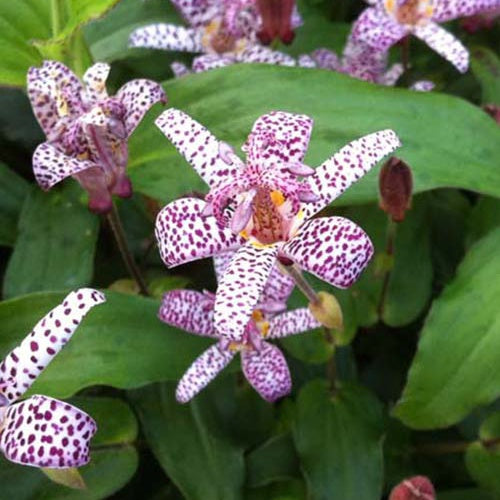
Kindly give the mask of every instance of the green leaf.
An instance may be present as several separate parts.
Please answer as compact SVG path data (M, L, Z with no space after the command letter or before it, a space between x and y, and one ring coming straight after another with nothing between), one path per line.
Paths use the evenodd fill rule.
M178 380L190 364L210 342L206 339L187 334L160 322L156 317L160 301L106 291L107 302L93 309L84 320L69 343L37 380L31 392L60 397L70 396L82 388L98 384L124 388L135 388L155 381ZM2 328L0 339L0 359L24 338L38 320L61 301L64 295L57 293L34 294L0 303L0 324Z
M7 268L3 289L4 296L8 298L36 291L69 289L89 284L92 278L94 254L98 231L99 219L88 211L87 207L79 200L83 190L75 183L68 183L60 189L55 189L48 193L42 192L38 187L34 187L24 204L19 221L19 235Z
M495 500L493 496L489 493L483 490L472 488L452 490L441 492L439 494L439 500Z
M408 381L402 396L395 410L395 415L410 427L424 429L448 426L460 420L476 406L489 403L500 395L500 375L495 368L499 362L500 342L500 316L498 306L500 302L500 284L497 278L500 274L500 257L498 250L500 243L500 229L496 229L473 246L458 269L456 277L435 301L424 326L416 355L409 373Z
M230 442L210 401L209 392L205 391L188 405L182 405L176 402L174 385L158 384L132 392L131 396L139 415L146 438L154 454L167 474L182 492L186 499L226 500L241 499L244 474L243 449Z
M201 122L222 140L229 142L239 151L257 117L274 109L307 114L316 120L306 164L319 165L348 142L365 134L389 127L397 131L404 145L397 154L412 167L416 193L444 186L459 187L500 197L500 171L497 166L500 153L500 128L482 111L461 99L437 93L421 93L402 89L377 86L333 72L265 65L237 65L165 82L165 88L171 102ZM206 187L175 149L152 124L151 115L133 136L130 145L130 174L136 190L164 202L171 200L184 193L199 190L206 192ZM348 204L375 201L377 197L377 168L339 198L339 204Z
M467 450L465 456L465 460L467 468L470 474L479 485L487 490L500 496L500 478L499 474L500 466L500 451L490 450L486 448L479 442L470 445Z
M316 380L303 387L297 399L296 414L293 430L294 438L303 471L306 477L310 498L314 499L343 500L379 500L382 492L383 472L382 437L383 429L383 418L380 404L373 395L364 388L347 383L333 397L329 392L327 382L323 380Z
M29 184L12 171L4 164L0 162L0 245L12 246L16 240L17 234L17 221L25 198L29 191Z
M500 61L497 55L491 50L485 47L476 47L471 52L471 69L474 75L481 85L482 91L482 102L485 104L493 103L494 104L500 104Z
M492 230L500 226L500 200L491 197L483 196L478 201L471 212L468 221L468 243L471 244L483 237Z
M137 437L137 422L129 406L122 401L112 398L101 398L79 397L71 399L72 403L89 412L98 423L98 432L92 441L91 462L78 470L81 474L86 484L86 489L81 491L72 490L54 483L44 476L42 472L34 468L19 466L0 458L0 481L2 485L2 497L23 500L95 500L107 498L120 489L128 482L135 472L138 462L137 452L130 443Z

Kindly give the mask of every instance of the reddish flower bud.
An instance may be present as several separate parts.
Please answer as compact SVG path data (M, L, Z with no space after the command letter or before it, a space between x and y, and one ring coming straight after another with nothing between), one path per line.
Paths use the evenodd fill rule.
M399 222L404 221L405 213L411 206L412 190L413 186L411 169L406 163L396 157L392 157L385 163L380 172L379 181L380 203L380 208L389 214L394 222Z
M488 104L483 106L484 111L486 111L500 126L500 106L493 104Z
M414 477L406 479L393 488L389 496L389 500L435 500L436 496L434 488L430 480L424 476L414 476Z
M262 28L258 35L259 40L266 45L270 44L274 39L279 38L284 44L290 44L293 40L295 35L292 29L292 14L294 6L294 0L257 0L257 6L262 19Z

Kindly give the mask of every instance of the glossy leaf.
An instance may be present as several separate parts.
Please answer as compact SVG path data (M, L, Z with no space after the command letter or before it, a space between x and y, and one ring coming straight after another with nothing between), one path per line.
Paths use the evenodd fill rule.
M47 193L34 186L23 207L19 221L19 235L12 255L9 262L3 286L4 296L8 298L36 291L70 289L89 284L92 278L95 247L99 224L99 219L88 211L87 207L80 199L83 190L75 183L68 183L60 189L55 189Z
M500 347L500 319L498 305L500 301L500 284L496 278L500 273L500 257L498 251L500 243L500 229L496 229L472 246L459 268L456 277L435 301L424 326L416 355L410 370L405 390L395 410L395 415L412 427L422 429L448 426L458 421L476 406L489 403L500 395L500 375L496 369Z
M335 396L330 393L326 381L318 380L310 383L302 388L296 403L296 416L293 429L294 439L308 487L309 494L311 499L348 500L379 500L382 492L383 474L382 441L383 424L381 406L374 396L364 388L349 384L344 384Z

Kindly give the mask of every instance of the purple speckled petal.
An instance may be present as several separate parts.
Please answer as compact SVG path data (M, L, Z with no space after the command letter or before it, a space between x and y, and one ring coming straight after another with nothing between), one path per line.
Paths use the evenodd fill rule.
M434 82L433 82L429 80L420 80L415 82L409 87L409 88L416 91L423 92L428 92L433 90L435 86Z
M0 365L0 394L7 398L11 403L19 398L32 384L38 376L47 366L69 340L86 314L95 306L104 302L105 298L101 292L88 288L82 288L67 295L63 302L56 307L40 320L19 346L15 347L6 357Z
M227 267L236 253L233 251L216 254L213 258L214 269L217 281L219 282L223 275Z
M239 248L245 241L242 237L233 234L230 229L220 226L213 216L202 217L202 213L207 204L202 200L191 198L182 198L169 204L161 210L156 219L155 232L162 260L170 268L188 262L211 256L226 251Z
M353 38L367 44L380 51L386 51L403 37L409 33L409 29L393 20L386 12L383 6L378 6L374 7L370 7L364 10L355 22L352 29L352 34Z
M173 62L172 62L170 66L175 78L178 78L191 74L192 72L186 65L180 62L175 61Z
M216 296L214 312L214 322L217 333L223 337L232 340L240 341L245 329L258 302L276 260L278 245L270 245L262 247L257 247L248 242L243 248L239 249L227 268L219 283Z
M500 7L500 4L498 0L440 0L435 3L434 12L432 18L435 21L441 23L454 19L462 17L468 17L476 14L485 12Z
M268 305L272 306L272 312L275 312L276 306L280 304L282 310L286 308L286 303L293 290L295 283L293 279L288 275L280 271L280 270L277 264L273 268L265 286L264 290L258 304L258 308L266 311Z
M167 101L167 97L161 85L153 81L145 79L136 79L128 82L119 89L116 96L122 103L126 110L124 118L125 125L128 137L133 132L149 109L155 104L159 102L165 104Z
M294 58L285 53L273 50L265 46L257 45L252 45L236 56L239 62L246 63L259 63L286 66L295 66L296 62Z
M387 129L367 135L348 144L317 168L315 174L305 179L315 194L319 196L318 202L304 204L305 217L309 218L336 199L349 187L364 175L385 156L391 153L402 144L394 131Z
M89 462L89 443L97 429L95 422L89 415L75 407L64 402L41 395L35 395L20 403L8 407L6 411L2 429L0 433L0 448L7 459L15 463L38 467L58 468L79 467Z
M459 71L463 73L467 71L469 64L469 55L468 51L457 38L445 30L435 23L430 22L422 26L417 27L414 32L415 36L421 39L431 47L435 51L454 65Z
M83 82L85 83L86 93L91 103L95 103L108 97L106 89L106 83L110 70L110 65L105 63L99 62L88 68L83 76Z
M233 56L225 54L207 54L196 57L193 61L192 66L192 70L197 73L228 66L235 64L236 60Z
M324 48L316 49L311 55L316 62L318 67L323 69L334 70L339 70L340 66L340 62L338 57L336 53L328 49Z
M129 46L177 51L181 51L194 53L199 52L203 52L203 47L201 41L201 33L199 30L168 24L159 23L150 25L136 29L131 34L129 38Z
M62 63L55 61L44 61L41 68L31 67L28 72L27 79L27 91L35 116L45 134L50 140L58 120L63 117L76 115L81 110L81 98L83 87L80 81L73 72Z
M47 190L65 178L96 166L96 164L88 160L80 160L66 155L47 142L38 145L33 155L33 169L36 180L42 189Z
M290 393L292 385L290 374L285 357L279 348L263 341L261 351L254 350L244 351L241 354L243 371L248 381L262 397L269 402L273 402Z
M267 339L282 338L288 336L302 333L320 327L321 325L314 317L308 308L301 308L280 314L270 320L270 324L269 331L266 337Z
M396 63L391 66L388 70L379 77L378 82L383 85L390 86L395 85L397 81L404 72L404 67L401 63Z
M179 383L176 390L176 400L182 403L186 403L211 382L217 375L232 359L236 353L220 348L219 344L215 344L200 355L193 363L185 373Z
M160 115L155 123L165 135L192 166L204 181L211 187L223 180L235 176L240 168L243 168L243 162L234 154L225 153L221 157L221 142L199 123L181 111L174 108L171 108Z
M221 10L221 4L220 0L172 0L172 4L177 8L185 20L193 27L200 27L205 25L220 14Z
M358 226L350 220L340 217L329 217L316 219L306 222L299 230L298 234L282 247L282 253L297 263L300 267L335 286L341 288L347 288L355 282L368 263L373 254L373 246L367 234Z
M197 335L217 338L214 328L213 319L213 312L215 296L211 294L188 290L173 290L164 294L158 314L159 320Z

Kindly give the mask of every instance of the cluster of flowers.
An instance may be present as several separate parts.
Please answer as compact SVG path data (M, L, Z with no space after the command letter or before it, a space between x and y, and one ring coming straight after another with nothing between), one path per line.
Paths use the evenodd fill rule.
M218 281L217 293L176 290L165 294L159 312L160 319L194 334L213 338L218 341L197 359L182 378L177 388L177 400L186 403L240 352L245 376L262 397L271 402L291 392L291 376L283 355L269 340L305 332L321 325L308 307L287 312L287 301L302 268L338 288L346 288L356 281L373 254L373 245L364 230L343 217L314 217L401 143L393 130L377 131L349 143L315 169L303 163L314 121L309 116L276 111L258 117L242 149L247 161L241 160L227 143L219 140L197 121L174 107L160 114L155 123L208 185L209 192L205 199L186 197L169 203L157 216L156 235L162 260L169 268L202 258L213 257ZM161 85L148 80L133 80L122 87L115 96L108 96L105 85L110 67L97 62L83 75L83 83L62 63L46 60L40 68L31 68L28 74L28 94L36 117L48 139L34 152L33 163L35 178L44 190L72 175L89 194L89 209L100 214L111 211L113 194L127 198L133 191L125 170L127 162L127 139L153 103L167 101ZM63 303L42 319L28 336L0 365L0 448L8 459L22 464L54 468L80 466L88 461L89 442L96 430L95 422L86 414L68 404L43 396L35 396L14 405L69 339L86 313L95 305L105 302L104 296L96 290L84 289L69 294ZM268 0L260 11L253 0L175 0L192 28L156 24L133 33L132 44L205 53L193 63L193 71L240 62L254 61L296 65L296 61L261 44L277 36L289 42L300 19L291 2ZM377 81L384 78L371 62L385 60L388 47L409 33L415 33L464 71L467 65L467 51L435 23L486 9L495 2L488 0L438 0L435 7L422 0L375 1L354 25L342 63L330 52L317 52L308 58L317 66L338 70ZM279 13L266 19L266 8Z

